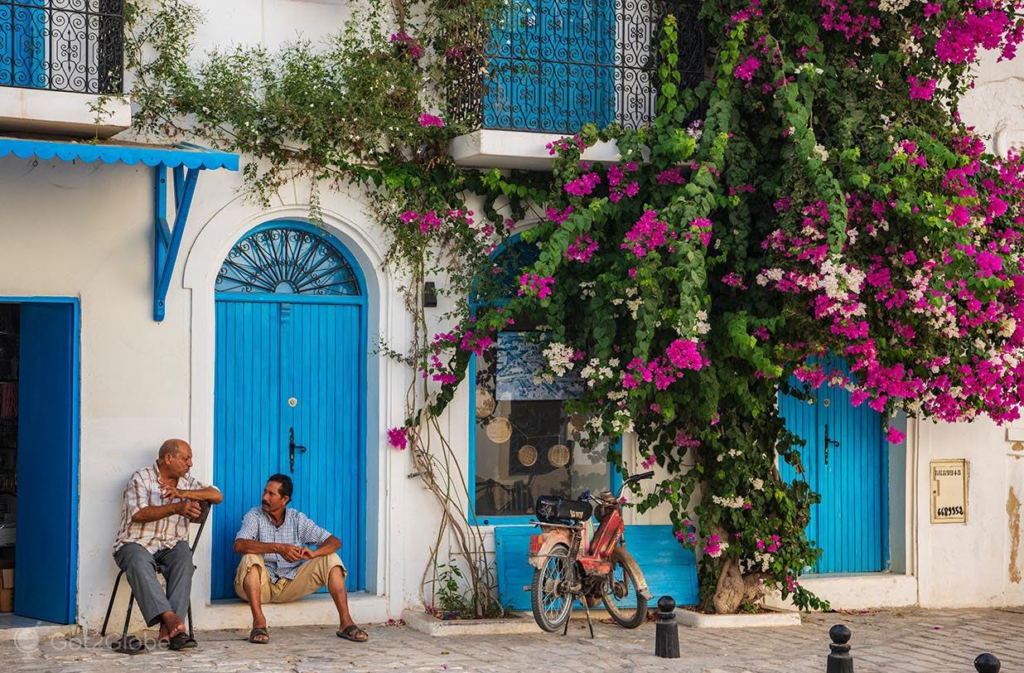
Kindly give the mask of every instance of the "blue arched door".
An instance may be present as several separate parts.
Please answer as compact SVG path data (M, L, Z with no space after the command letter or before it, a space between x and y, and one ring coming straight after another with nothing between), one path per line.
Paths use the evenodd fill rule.
M888 456L881 415L864 404L854 407L846 388L825 386L819 389L813 399L804 401L788 395L779 395L779 408L789 430L805 440L806 444L800 451L806 479L812 490L821 495L821 503L812 506L807 535L823 552L813 572L825 573L877 572L888 569ZM797 477L794 468L780 460L780 475L789 482ZM851 377L847 364L835 359L832 365ZM793 385L800 385L794 378Z
M300 509L342 541L340 555L349 572L348 589L365 588L365 421L366 287L357 263L340 243L314 227L298 222L272 222L251 231L232 248L218 275L216 290L216 342L214 480L224 491L224 503L215 510L214 527L212 599L234 597L233 578L239 558L231 549L244 512L258 505L267 476L278 472L290 475L296 485L291 506Z

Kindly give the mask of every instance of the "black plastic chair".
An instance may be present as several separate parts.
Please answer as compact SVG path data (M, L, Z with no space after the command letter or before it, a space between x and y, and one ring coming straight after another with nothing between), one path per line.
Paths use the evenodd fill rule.
M199 528L190 546L193 557L197 546L200 540L212 507L209 502L200 502L201 512L198 518L191 520L191 524L198 524ZM120 570L115 581L102 628L100 633L101 637L105 637L108 624L124 570ZM127 638L130 620L135 598L132 591L129 601L122 634L122 643ZM194 634L191 603L190 601L187 617L189 637L194 639Z

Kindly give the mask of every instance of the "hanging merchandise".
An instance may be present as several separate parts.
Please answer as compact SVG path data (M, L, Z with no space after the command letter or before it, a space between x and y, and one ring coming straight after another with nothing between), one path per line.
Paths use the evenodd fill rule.
M17 394L17 385L13 382L0 382L0 418L10 419L18 416Z

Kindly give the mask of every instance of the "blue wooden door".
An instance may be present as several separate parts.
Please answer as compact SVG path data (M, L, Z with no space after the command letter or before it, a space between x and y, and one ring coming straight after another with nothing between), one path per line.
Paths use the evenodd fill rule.
M483 109L483 127L557 133L574 133L589 121L601 128L607 125L616 117L615 76L616 54L616 25L615 0L523 0L509 5L492 27L488 75L484 82Z
M78 473L77 468L77 323L74 304L68 303L25 303L20 306L19 417L17 470L18 489L17 511L15 613L21 616L58 623L75 623L76 611Z
M813 490L821 495L821 502L813 506L807 535L824 551L814 571L822 573L872 572L886 570L888 565L888 500L887 443L884 436L881 416L865 404L858 407L851 406L849 392L843 387L826 387L819 389L813 403L780 394L780 409L789 429L808 441L801 454L806 472L805 477ZM783 477L792 480L796 475L790 466L783 464L779 466ZM840 366L849 374L844 362L836 362Z
M214 524L212 598L234 597L233 578L239 558L231 548L244 513L258 505L267 477L278 472L291 475L295 488L291 504L342 540L341 556L349 572L348 588L355 591L365 587L365 405L366 301L357 267L340 244L309 226L276 223L255 230L234 247L225 262L218 280L216 352L214 478L225 494L224 504L215 511ZM306 450L290 450L291 443Z
M262 490L268 476L280 470L280 448L288 441L281 428L282 412L280 326L281 306L277 302L216 301L214 481L226 496L213 513L213 555L212 598L226 598L234 596L233 584L234 570L239 559L232 550L233 540L246 511L260 505Z
M285 406L283 424L294 430L294 441L307 449L296 454L292 473L288 455L282 455L281 471L291 474L296 486L292 504L343 541L339 554L349 573L351 589L363 587L363 565L362 542L365 538L364 464L362 449L361 424L353 421L362 417L361 375L362 365L357 353L366 352L362 344L362 307L358 305L302 303L282 306L282 370L285 397L295 400L295 406Z

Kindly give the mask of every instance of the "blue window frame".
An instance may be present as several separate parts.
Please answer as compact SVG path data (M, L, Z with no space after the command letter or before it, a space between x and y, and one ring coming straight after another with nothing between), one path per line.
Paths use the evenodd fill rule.
M585 490L617 489L622 476L608 460L609 442L605 440L588 443L587 417L567 413L565 401L582 392L582 382L572 377L545 381L540 379L544 366L545 335L528 319L518 317L515 325L497 334L494 343L470 361L469 464L471 506L478 522L507 524L526 523L533 517L536 498L541 495L576 497ZM509 246L496 252L495 263L508 267L500 279L510 288L517 270L536 256L534 250L513 239ZM611 447L621 452L621 442Z

